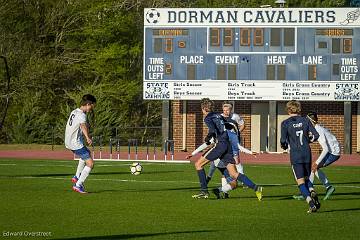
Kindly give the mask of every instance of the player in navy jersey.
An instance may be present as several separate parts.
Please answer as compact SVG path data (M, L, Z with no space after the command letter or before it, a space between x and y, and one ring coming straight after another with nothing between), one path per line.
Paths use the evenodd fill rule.
M327 200L331 196L335 189L331 184L325 174L320 168L322 168L330 165L336 161L340 158L340 144L334 135L330 131L330 130L324 127L318 123L318 117L316 112L308 112L307 116L319 134L320 136L318 140L319 143L322 148L322 151L317 160L313 162L312 167L312 171L308 179L313 183L315 174L317 177L326 188L326 194L323 200ZM294 195L294 198L300 200L303 198L302 195Z
M296 101L289 101L286 105L286 109L290 117L281 123L281 140L280 138L281 147L285 150L289 148L290 150L290 161L294 175L301 193L309 205L308 213L316 212L321 207L316 193L314 190L310 192L309 188L313 189L312 183L308 180L311 173L311 155L310 142L316 141L319 137L318 133L315 129L310 121L305 117L300 116L301 108L300 102Z
M199 159L195 162L195 166L199 179L201 189L199 194L193 195L193 198L208 198L209 195L207 187L206 174L203 166L212 161L219 159L223 162L229 174L235 181L220 188L214 191L215 195L220 199L220 192L227 192L237 187L237 182L243 182L247 186L255 191L257 197L260 201L262 198L262 187L255 185L245 174L239 174L236 169L231 144L230 145L228 134L225 125L228 126L221 115L213 111L214 103L208 98L201 99L201 108L204 115L206 115L204 121L209 130L205 140L206 145L211 145L212 138L216 140L211 148ZM194 154L187 156L188 160Z

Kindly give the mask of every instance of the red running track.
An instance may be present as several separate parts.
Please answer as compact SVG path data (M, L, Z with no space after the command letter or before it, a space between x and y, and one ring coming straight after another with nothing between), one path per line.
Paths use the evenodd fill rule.
M54 151L48 150L0 150L0 159L40 159L63 160L72 160L74 156L72 152L68 150L58 150ZM249 164L289 164L289 154L259 154L255 157L251 155L241 154L242 163ZM334 165L345 166L360 166L360 154L348 154L346 155L342 155L338 161L334 163ZM189 153L181 152L175 152L174 160L184 160ZM146 152L138 152L138 160L146 160ZM156 160L164 160L164 152L157 152L156 156ZM128 152L120 152L120 159L128 159ZM110 154L107 152L102 152L102 158L110 159ZM130 159L135 160L135 153L131 152ZM99 152L95 152L95 158L99 158ZM117 159L117 153L113 153L113 159ZM200 157L200 154L192 158L192 161ZM149 158L151 160L153 160L153 153L150 153ZM172 160L169 153L166 160ZM317 155L315 155L312 157L316 159Z

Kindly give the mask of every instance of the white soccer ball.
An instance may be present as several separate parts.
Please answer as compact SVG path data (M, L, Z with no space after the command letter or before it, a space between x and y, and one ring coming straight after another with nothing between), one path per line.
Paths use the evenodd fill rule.
M140 163L136 162L134 162L130 167L131 174L136 175L142 174L141 173L143 169Z
M155 9L151 9L149 10L148 10L146 14L146 18L147 22L153 24L158 23L158 22L160 19L160 13Z

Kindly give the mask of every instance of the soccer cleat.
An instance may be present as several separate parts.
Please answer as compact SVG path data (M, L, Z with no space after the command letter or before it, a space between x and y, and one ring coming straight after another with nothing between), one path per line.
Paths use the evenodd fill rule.
M221 191L217 188L213 189L212 191L216 197L218 199L219 199L223 198L221 192Z
M192 195L192 198L200 199L201 198L207 199L209 197L209 193L204 191L200 191L198 194Z
M320 209L320 203L316 192L315 191L311 191L311 197L313 201L316 208L316 209Z
M74 185L72 188L73 190L77 192L82 194L86 194L87 193L84 188L83 186L77 187L79 186Z
M228 199L229 197L229 193L224 192L224 199Z
M78 177L76 175L72 177L71 181L72 183L76 183L78 181Z
M333 192L334 194L335 188L333 186L329 186L331 187L327 188L325 197L322 199L325 200L329 199L329 198L332 194Z
M261 201L263 196L262 191L263 193L263 187L257 187L256 193L255 191L257 197L259 201Z
M292 197L297 200L304 200L304 197L301 195L293 195Z
M316 210L318 210L314 201L315 200L309 200L311 201L307 204L309 204L309 208L307 212L308 213L313 213L318 211Z
M310 206L307 212L308 213L310 214L316 212L317 210L316 206Z

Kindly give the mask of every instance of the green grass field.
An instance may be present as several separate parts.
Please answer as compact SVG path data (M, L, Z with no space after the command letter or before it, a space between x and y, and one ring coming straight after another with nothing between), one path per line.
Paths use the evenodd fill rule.
M207 200L190 198L192 194L198 191L197 176L191 164L143 164L144 170L142 175L132 176L129 171L129 163L111 162L97 162L95 168L85 184L90 194L81 195L72 191L70 179L74 173L77 163L73 161L8 160L2 159L0 163L0 238L10 239L9 234L19 232L51 232L51 236L42 238L65 239L359 239L360 231L358 227L360 220L360 168L330 166L324 170L337 189L331 200L323 201L319 212L314 214L306 214L307 206L304 201L293 200L291 196L298 193L289 167L280 165L267 166L261 165L245 165L245 170L248 176L258 183L264 185L264 199L260 203L256 198L254 192L248 189L239 188L231 193L231 199L216 200L213 195ZM317 187L321 199L325 190L321 185ZM210 182L210 187L216 187L218 180Z

